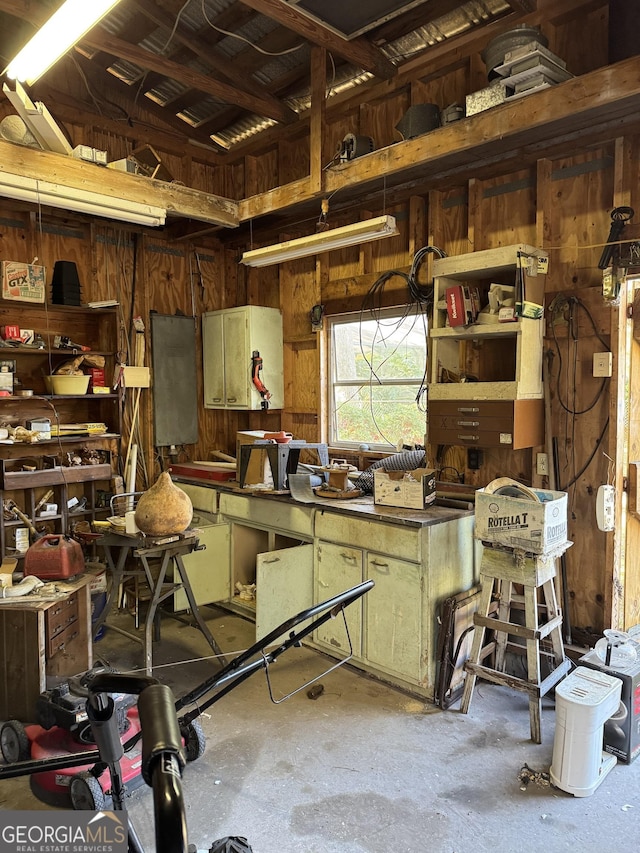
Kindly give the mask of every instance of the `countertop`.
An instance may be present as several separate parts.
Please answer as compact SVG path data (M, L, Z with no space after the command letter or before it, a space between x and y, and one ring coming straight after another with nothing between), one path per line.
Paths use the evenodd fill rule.
M172 479L178 484L182 482L241 496L249 497L259 500L280 501L301 506L313 506L316 511L333 513L358 518L416 528L426 527L473 515L475 510L436 506L423 510L390 507L374 504L373 495L364 495L357 498L344 500L328 499L316 496L312 502L307 503L294 500L289 493L271 492L266 490L242 489L230 483L177 476Z

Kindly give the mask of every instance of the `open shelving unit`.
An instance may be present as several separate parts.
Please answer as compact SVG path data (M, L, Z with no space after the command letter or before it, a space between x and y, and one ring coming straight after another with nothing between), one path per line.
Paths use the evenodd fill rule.
M542 302L545 274L538 269L544 269L543 252L525 243L434 260L434 305L433 326L430 330L428 432L430 443L481 447L502 446L513 450L540 445L544 439L544 418L542 368L543 324L541 319L519 318L510 322L475 323L452 327L448 323L446 296L448 288L458 285L478 288L481 304L486 304L489 286L494 283L515 287L519 280L520 297L527 301Z
M66 533L75 522L83 520L92 521L109 515L108 495L111 488L111 478L117 470L121 426L118 394L53 395L46 391L45 378L63 363L81 354L80 349L58 348L54 345L56 335L64 335L75 343L90 347L90 354L104 356L106 381L113 376L118 345L117 312L113 308L94 309L71 306L24 303L4 300L0 303L0 326L15 325L34 330L45 346L0 346L0 361L12 362L16 389L29 389L33 396L0 396L0 424L11 427L26 426L28 421L48 418L53 426L61 424L85 425L105 424L107 429L99 432L86 428L76 432L30 443L24 442L0 443L0 498L8 511L0 514L0 555L24 556L25 550L16 544L16 531L27 526L24 520L13 516L9 508L13 502L40 532ZM77 460L69 458L94 450L101 451L98 464L75 464ZM35 508L51 490L53 494L47 502L58 505L55 513L41 515Z

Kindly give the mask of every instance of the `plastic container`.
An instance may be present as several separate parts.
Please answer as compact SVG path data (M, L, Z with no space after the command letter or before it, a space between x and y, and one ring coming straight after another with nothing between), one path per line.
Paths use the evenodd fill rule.
M24 575L34 575L43 580L56 580L65 579L83 573L85 569L85 562L80 544L76 541L60 534L47 534L32 545L28 550L25 557Z
M90 377L87 375L61 375L52 375L45 377L45 384L49 392L55 395L82 395L87 393Z
M616 677L579 666L555 688L556 708L556 724L550 778L553 785L578 797L591 796L616 763L616 757L603 752L603 734L605 722L619 710L622 687L622 681Z

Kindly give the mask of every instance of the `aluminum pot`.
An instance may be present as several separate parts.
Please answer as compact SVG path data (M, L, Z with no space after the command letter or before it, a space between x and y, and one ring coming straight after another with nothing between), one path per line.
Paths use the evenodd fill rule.
M502 64L506 53L516 48L527 44L533 41L544 47L548 47L548 40L537 27L521 24L511 30L493 38L482 53L482 57L487 69L487 76L490 81L498 76L494 71L496 67Z

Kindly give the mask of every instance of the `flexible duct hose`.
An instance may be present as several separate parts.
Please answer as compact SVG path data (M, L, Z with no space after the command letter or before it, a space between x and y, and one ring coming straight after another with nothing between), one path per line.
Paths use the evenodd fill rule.
M20 597L26 595L45 585L40 579L35 576L28 576L24 578L16 585L8 587L3 587L0 591L0 597L7 598Z

